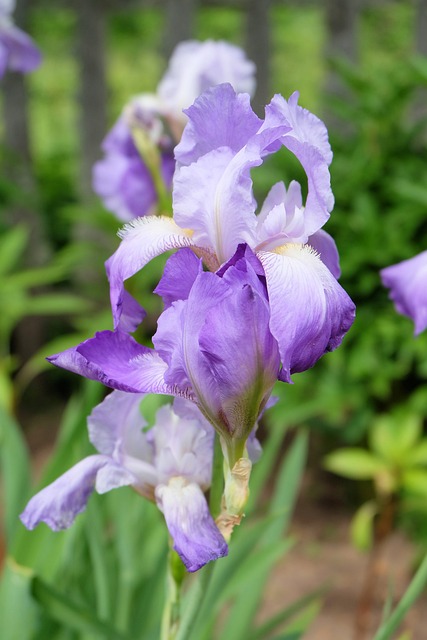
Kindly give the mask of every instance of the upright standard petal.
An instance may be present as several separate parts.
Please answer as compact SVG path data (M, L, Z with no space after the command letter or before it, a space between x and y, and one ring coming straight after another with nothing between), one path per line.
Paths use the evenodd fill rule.
M253 111L250 104L250 96L246 94L236 95L231 85L227 84L221 84L206 91L196 100L192 106L185 110L188 120L180 142L175 148L175 158L180 165L188 165L194 162L207 153L221 147L226 147L237 153L258 130L262 126L262 121Z
M299 94L295 92L287 102L281 95L275 95L271 102L266 108L265 128L284 121L289 125L289 130L282 136L281 143L297 157L304 169L308 180L308 192L304 212L307 234L311 235L321 228L328 219L334 204L334 200L330 184L329 165L332 159L332 152L329 144L327 131L323 122L307 110L297 105Z
M354 304L314 251L307 246L295 245L286 245L273 252L262 252L258 254L265 271L271 312L270 328L279 345L283 367L280 378L290 383L290 374L310 368L327 351L337 347L353 322L355 310Z
M167 485L163 484L158 486L155 493L157 504L164 514L167 526L174 543L174 548L178 553L189 572L195 572L209 562L228 555L228 546L212 518L205 498L199 486L194 483L189 483L183 478L177 477L171 479Z
M169 62L168 68L158 86L158 95L165 105L179 113L185 108L192 104L197 97L209 87L228 82L239 92L253 94L255 87L255 64L247 59L242 49L226 42L209 40L201 42L192 40L180 43L175 49Z
M43 489L33 497L20 517L24 525L29 529L33 529L41 522L45 522L52 530L57 531L68 528L74 521L75 517L85 509L88 500L95 487L96 477L100 469L111 462L107 456L93 455L81 461L51 484Z
M384 286L390 289L389 296L393 301L398 312L412 319L415 325L415 335L417 335L426 329L427 325L427 250L416 256L404 261L386 268L381 271L381 278Z
M124 281L139 271L153 258L171 249L192 246L192 232L181 228L171 219L162 217L145 217L136 219L124 227L120 234L122 241L117 250L106 263L106 267L110 282L110 295L115 327L119 325L125 296Z

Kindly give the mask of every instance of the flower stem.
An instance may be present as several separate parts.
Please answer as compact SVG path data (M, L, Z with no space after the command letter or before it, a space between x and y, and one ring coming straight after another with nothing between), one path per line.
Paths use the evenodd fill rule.
M162 618L161 633L160 640L175 640L180 620L180 599L181 587L186 575L184 567L179 557L173 549L170 549L166 582L166 599Z

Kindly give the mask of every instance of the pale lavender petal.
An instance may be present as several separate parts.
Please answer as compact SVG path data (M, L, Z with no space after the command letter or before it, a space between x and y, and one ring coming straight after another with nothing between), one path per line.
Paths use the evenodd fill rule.
M341 273L338 250L335 242L331 235L322 229L321 229L309 237L307 245L308 244L318 253L321 260L326 265L336 279L340 277Z
M74 521L75 517L85 509L88 500L94 489L97 473L110 462L108 456L94 455L82 460L52 483L43 489L31 499L20 517L24 525L29 529L33 529L41 522L45 522L52 530L57 531L68 528Z
M220 147L228 147L236 154L258 130L263 123L253 111L250 105L250 96L246 94L235 95L232 87L228 84L222 84L207 91L200 96L190 108L185 111L189 119L184 131L180 142L175 149L175 158L182 165L188 165L194 162L203 155Z
M415 336L425 330L427 326L427 250L416 256L404 261L386 268L380 272L382 281L384 286L390 289L389 297L393 300L397 311L413 320L415 325Z
M202 268L201 263L192 250L185 248L180 250L169 258L165 265L162 277L154 292L162 298L166 309L174 302L178 300L186 300L197 276Z
M129 433L134 433L140 437L133 440L134 450L134 456L145 458L146 440L141 431L146 424L140 411L140 403L145 394L129 393L116 390L111 393L98 405L94 408L88 419L89 440L101 454L113 456L116 451L121 449L125 446L126 438Z
M124 289L122 299L120 319L119 320L118 329L124 332L133 333L139 326L146 315L145 311L137 301Z
M159 409L156 415L155 428L150 430L147 434L147 438L152 445L159 479L157 484L162 483L166 485L171 477L179 476L186 479L188 483L195 482L205 491L209 488L212 478L212 468L214 429L202 415L195 404L180 398L182 403L187 403L186 416L176 414L175 406L165 405ZM193 406L193 412L188 408Z
M97 493L102 494L106 493L114 489L124 486L137 485L137 480L134 474L128 469L121 464L110 461L110 463L101 468L97 474L96 479L95 486Z
M122 241L117 250L106 263L110 281L110 295L115 327L119 324L122 311L124 292L124 281L139 271L153 258L171 249L192 246L192 233L179 227L172 219L163 216L151 217L146 216L135 220L125 226L121 233Z
M204 42L190 41L180 43L173 52L167 70L158 86L158 94L162 101L170 108L178 112L191 105L198 96L209 87L228 82L240 93L246 92L253 94L255 87L255 64L247 59L242 49L226 42L208 40Z
M280 379L290 382L290 374L310 368L327 351L337 347L354 320L354 304L319 258L310 248L297 245L287 245L276 252L262 252L258 254L265 271L271 311L270 329L278 342L283 366Z
M296 91L287 102L282 96L276 94L266 109L265 127L277 125L282 121L287 122L291 127L289 131L284 134L281 140L282 144L295 154L306 172L308 181L308 193L305 208L306 230L308 235L312 235L316 231L326 222L335 203L330 185L330 176L328 167L332 159L332 154L325 125L313 114L297 105L298 94Z
M261 164L272 143L280 139L289 129L283 118L283 122L270 127L262 126L258 133L254 134L237 153L228 147L221 147L209 152L190 165L177 168L174 179L173 203L175 220L182 228L191 228L194 232L193 240L196 245L213 249L217 255L220 265L230 259L240 243L247 243L250 247L255 247L255 233L257 221L255 215L256 203L253 197L250 169ZM222 98L232 103L239 98L232 92ZM219 105L211 97L211 110L218 109Z
M25 32L11 24L5 23L2 24L0 19L0 68L1 76L4 72L6 68L23 73L27 73L33 71L40 65L42 58L40 51L31 38Z
M168 485L159 485L156 489L156 496L157 504L164 514L167 526L174 543L174 547L190 573L196 571L209 562L228 555L228 547L223 537L219 531L209 511L206 500L199 486L194 483L189 484L181 477L171 479Z

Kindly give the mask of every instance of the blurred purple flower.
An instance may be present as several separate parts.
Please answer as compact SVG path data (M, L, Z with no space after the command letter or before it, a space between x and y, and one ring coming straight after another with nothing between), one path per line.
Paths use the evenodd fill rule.
M393 300L397 311L402 314L412 319L415 325L415 335L417 335L427 328L427 251L425 251L412 258L386 268L380 271L382 281L385 287L390 289L389 297Z
M163 513L176 550L189 571L196 571L208 562L228 554L228 547L212 518L204 494L211 482L214 430L191 402L177 398L172 406L167 404L158 410L154 427L145 433L141 430L145 425L139 407L143 395L115 391L94 409L88 420L90 440L99 453L85 458L31 499L20 518L27 528L32 529L42 521L55 531L70 527L78 513L83 511L92 492L104 493L118 487L128 485L147 498L154 501Z
M254 75L256 66L246 58L242 49L225 42L208 41L204 42L190 41L179 44L173 53L167 70L159 84L156 94L143 94L131 100L103 143L104 158L95 164L93 172L93 189L103 199L105 206L124 222L140 216L154 214L162 207L158 191L170 192L175 164L173 148L180 139L187 119L181 109L188 107L206 88L228 80L239 91L254 91L255 84Z
M107 263L110 282L112 307L116 325L120 322L125 280L137 272L155 256L173 248L192 247L212 272L232 258L239 244L246 243L256 254L264 270L270 310L270 330L279 345L283 379L290 381L290 374L310 368L325 352L338 346L354 320L354 305L336 279L339 275L338 253L333 239L321 228L328 218L334 202L330 184L329 166L332 155L325 126L318 118L297 104L298 94L293 94L288 102L277 94L266 108L265 120L259 119L251 109L248 94L237 95L230 85L224 84L207 91L186 111L189 119L180 144L176 148L177 169L174 178L173 200L174 218L148 216L131 222L121 231L122 243ZM286 188L282 182L274 185L257 215L249 169L261 164L266 156L278 150L282 145L297 157L307 174L308 192L305 205L302 200L300 185L294 181Z
M23 73L27 73L33 71L40 65L42 58L41 53L31 38L24 32L13 24L11 15L15 7L15 0L0 0L0 79L4 75L7 69Z

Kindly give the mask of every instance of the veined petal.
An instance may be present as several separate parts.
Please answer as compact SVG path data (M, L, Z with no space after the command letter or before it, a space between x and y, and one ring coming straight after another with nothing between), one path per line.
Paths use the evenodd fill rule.
M309 237L307 244L311 246L318 254L323 263L327 266L329 270L335 278L339 278L341 274L338 249L332 236L322 229L321 229Z
M131 336L122 332L103 331L96 334L94 338L88 340L78 346L78 352L95 368L100 372L100 381L113 388L133 393L156 393L170 395L179 395L188 396L187 389L166 383L163 377L168 366L155 351L137 343Z
M125 226L120 234L122 241L117 250L106 263L110 281L110 295L115 326L119 324L123 304L124 292L124 281L139 271L153 258L169 250L193 245L191 232L180 228L172 219L162 216L158 217L146 216L135 220Z
M427 326L427 250L414 257L383 269L380 273L383 284L390 289L389 296L393 301L398 312L412 319L415 324L415 335L421 333Z
M162 297L166 309L170 307L173 302L180 300L186 300L197 276L202 269L201 263L192 250L184 248L171 256L167 261L160 282L153 292Z
M174 542L174 548L180 556L189 572L195 572L209 562L215 560L228 554L228 547L223 537L219 531L209 511L206 500L199 486L194 483L188 483L181 477L171 478L167 485L159 485L155 492L157 504L164 514L168 529Z
M250 105L250 96L246 94L236 94L230 84L221 84L204 92L185 112L189 119L180 142L175 149L175 158L182 165L188 165L194 162L207 153L221 147L226 147L237 153L258 130L263 123L253 111Z
M41 522L45 522L52 530L57 531L68 528L74 521L75 517L85 509L88 500L94 489L97 473L111 461L107 456L93 455L82 460L51 484L44 488L31 499L20 517L24 525L29 529L33 529Z
M227 421L230 434L239 439L245 438L253 428L279 374L280 362L278 346L269 329L270 311L264 292L258 293L262 286L259 282L254 287L249 284L250 278L245 274L239 274L237 269L230 269L225 273L224 280L232 273L235 278L240 276L242 281L234 283L231 295L225 298L211 309L202 328L199 341L200 347L218 387L221 399L222 414Z
M286 245L273 252L259 252L258 256L263 265L266 276L271 313L270 330L278 341L283 367L280 378L290 383L290 374L310 368L327 351L336 348L354 320L354 304L313 250L306 246L296 245Z

